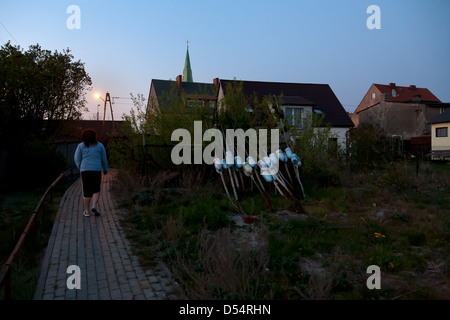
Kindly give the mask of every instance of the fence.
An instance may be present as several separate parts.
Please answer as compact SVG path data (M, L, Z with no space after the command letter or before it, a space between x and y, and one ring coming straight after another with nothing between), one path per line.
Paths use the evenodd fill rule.
M42 196L38 204L32 214L26 226L13 250L9 257L4 265L4 271L0 279L0 291L3 287L4 293L4 300L11 300L11 290L12 268L13 263L28 235L35 223L37 215L40 210L41 206L49 194L52 200L52 193L53 189L62 178L66 176L70 171L72 174L72 167L71 167L59 175L51 185L50 185Z

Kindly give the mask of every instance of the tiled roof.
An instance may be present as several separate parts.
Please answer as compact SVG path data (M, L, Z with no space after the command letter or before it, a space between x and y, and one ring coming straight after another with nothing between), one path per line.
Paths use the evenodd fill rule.
M373 84L383 93L387 93L391 94L391 101L396 102L412 102L416 96L420 96L420 100L423 102L441 102L437 97L426 88L418 88L412 85L408 87L402 86L397 86L394 84L389 85L377 84ZM395 88L396 96L392 96L392 90Z
M235 81L242 82L244 94L249 95L255 94L260 99L266 96L281 96L286 97L285 103L303 103L299 105L312 105L317 109L321 110L325 114L324 123L329 124L335 127L353 127L354 125L345 110L328 84L291 83L275 82L245 81ZM221 86L226 89L228 83L233 83L235 80L224 80L220 79Z

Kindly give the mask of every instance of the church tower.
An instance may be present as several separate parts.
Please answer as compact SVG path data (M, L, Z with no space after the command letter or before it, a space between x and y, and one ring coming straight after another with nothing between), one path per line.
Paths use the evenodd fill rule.
M188 43L190 42L187 42L187 50L186 55L185 64L183 72L183 82L193 82L192 72L190 63L189 52L189 47Z

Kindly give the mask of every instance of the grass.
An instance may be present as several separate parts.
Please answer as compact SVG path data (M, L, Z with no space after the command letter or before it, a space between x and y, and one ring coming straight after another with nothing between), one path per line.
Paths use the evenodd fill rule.
M64 192L68 187L70 182L65 182L61 181L55 188L53 192L53 203L48 200L44 201L37 216L35 227L32 228L14 261L12 271L12 275L11 298L15 300L29 300L33 299L41 267L41 263L48 239L53 223L54 215L58 208L58 203ZM17 243L30 218L46 189L46 187L21 191L21 192L2 193L0 196L0 262L2 266L1 270L3 273L3 266ZM3 289L0 293L0 298L3 298Z
M185 175L182 180L157 178L159 183L134 185L136 189L149 194L169 194L162 200L153 200L143 205L125 197L123 206L133 208L124 223L129 231L129 236L144 262L151 263L161 258L169 265L190 298L202 299L450 299L449 273L450 253L450 166L438 163L421 163L418 174L414 163L393 163L385 168L354 172L344 169L340 174L340 184L307 190L307 198L300 203L308 214L296 214L289 211L291 205L270 189L270 196L275 210L271 213L257 191L238 201L246 215L258 218L251 224L235 224L236 210L222 190L220 180L206 179L192 188L176 188L183 183L192 185L196 180L195 175ZM367 266L377 264L382 270L382 290L369 290L366 286ZM177 190L176 196L170 189Z

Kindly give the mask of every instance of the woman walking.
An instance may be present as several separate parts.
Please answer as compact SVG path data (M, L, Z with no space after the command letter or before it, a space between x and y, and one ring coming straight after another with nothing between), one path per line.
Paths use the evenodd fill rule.
M83 194L83 203L84 207L83 216L89 217L91 212L97 216L101 215L98 209L98 201L100 196L100 192L102 172L107 175L108 171L108 166L105 147L102 143L98 141L96 131L92 129L87 129L82 131L81 138L82 142L77 147L74 157L75 164L80 171L81 175Z

